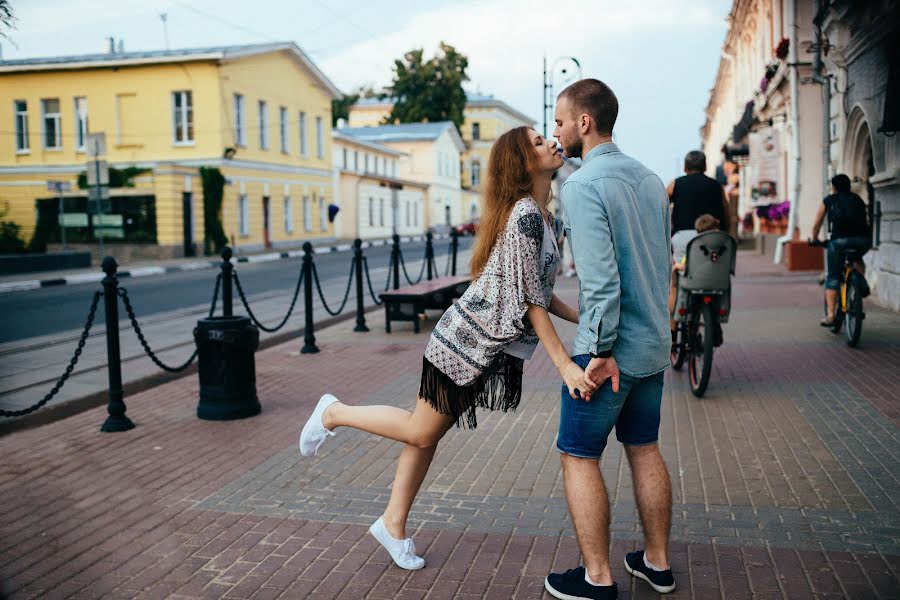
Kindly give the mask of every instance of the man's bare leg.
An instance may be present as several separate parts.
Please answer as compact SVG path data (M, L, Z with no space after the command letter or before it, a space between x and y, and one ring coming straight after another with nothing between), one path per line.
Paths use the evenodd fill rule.
M613 579L609 562L609 527L610 521L608 496L600 469L598 458L581 458L561 453L561 457L567 501L587 574L594 583L602 585L612 585Z
M672 515L672 495L670 478L667 467L660 453L658 443L644 446L624 446L631 467L634 492L645 536L645 552L646 560L659 569L666 570L670 568L668 553L668 549Z

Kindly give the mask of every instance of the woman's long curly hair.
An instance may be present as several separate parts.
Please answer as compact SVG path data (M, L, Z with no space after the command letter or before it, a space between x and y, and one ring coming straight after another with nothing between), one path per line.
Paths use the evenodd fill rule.
M482 215L473 248L470 269L473 279L480 275L487 262L499 236L504 230L515 203L521 198L533 195L533 174L538 167L538 158L529 135L530 127L522 126L513 129L500 136L492 147L488 163L487 180Z

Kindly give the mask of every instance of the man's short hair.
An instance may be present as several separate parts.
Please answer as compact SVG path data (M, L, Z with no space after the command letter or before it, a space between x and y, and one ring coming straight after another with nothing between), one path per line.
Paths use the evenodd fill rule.
M838 174L831 179L831 183L837 192L842 193L849 193L851 190L851 181L846 174Z
M715 230L719 228L720 222L719 220L710 214L703 214L695 220L694 228L698 233L702 233L706 231Z
M705 155L702 151L696 150L687 153L684 160L684 169L687 171L704 172L706 169L706 159Z
M590 78L577 81L567 87L560 93L559 98L566 97L572 103L573 109L577 114L586 113L591 117L595 124L597 132L602 135L611 135L617 118L618 110L618 102L614 93L606 84L599 80Z

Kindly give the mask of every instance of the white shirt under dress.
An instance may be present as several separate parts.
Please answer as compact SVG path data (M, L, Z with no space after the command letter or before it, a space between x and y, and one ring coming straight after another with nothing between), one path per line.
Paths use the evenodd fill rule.
M534 198L522 198L513 208L504 231L500 234L482 273L445 313L436 325L425 351L419 395L439 412L452 416L459 425L477 426L475 407L497 410L514 410L520 401L523 361L532 356L539 340L526 317L528 305L533 304L549 309L552 298L559 253L555 240L552 214L549 223L545 222Z

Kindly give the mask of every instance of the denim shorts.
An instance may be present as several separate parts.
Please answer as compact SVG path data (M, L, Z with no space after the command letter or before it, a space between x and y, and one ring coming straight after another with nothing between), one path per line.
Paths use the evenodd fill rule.
M621 374L619 393L612 392L611 382L607 380L594 394L589 402L571 397L566 386L562 385L560 424L557 440L557 447L560 452L573 456L587 458L599 458L607 445L607 438L615 426L618 441L626 445L640 446L656 443L658 439L664 372L640 378ZM577 355L572 360L584 369L590 361L590 355Z
M840 290L844 267L842 251L850 249L858 251L861 255L867 253L871 246L871 241L866 237L844 237L830 240L827 245L827 251L826 255L827 263L827 274L825 288L831 290Z

